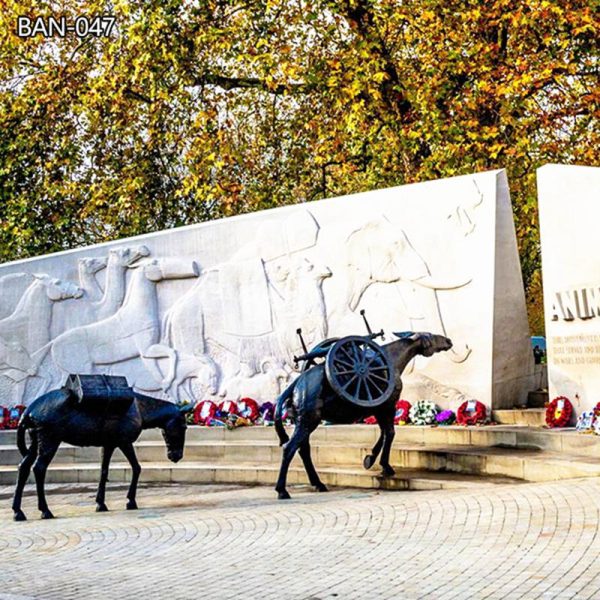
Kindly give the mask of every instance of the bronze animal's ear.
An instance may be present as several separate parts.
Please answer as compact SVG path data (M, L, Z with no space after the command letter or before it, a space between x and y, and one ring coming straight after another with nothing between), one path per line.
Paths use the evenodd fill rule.
M403 332L392 332L394 333L392 334L400 339L406 339L411 337L416 334L415 333L411 331L407 331Z
M177 405L178 408L181 413L186 414L193 411L195 406L191 403L183 403Z

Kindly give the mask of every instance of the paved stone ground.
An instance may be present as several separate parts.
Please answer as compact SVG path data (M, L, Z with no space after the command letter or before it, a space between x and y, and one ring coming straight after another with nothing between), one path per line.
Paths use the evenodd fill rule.
M77 493L64 493L70 486L55 486L49 502L58 519L40 522L32 496L26 497L24 507L31 520L24 524L11 521L9 489L0 487L0 599L197 599L387 599L600 598L600 480L588 479L539 484L504 485L486 489L425 492L381 492L344 489L316 495L305 488L292 489L294 499L278 503L271 488L228 486L141 486L139 496L140 511L123 511L125 491L122 486L111 486L108 496L109 513L95 514L92 487L77 488Z

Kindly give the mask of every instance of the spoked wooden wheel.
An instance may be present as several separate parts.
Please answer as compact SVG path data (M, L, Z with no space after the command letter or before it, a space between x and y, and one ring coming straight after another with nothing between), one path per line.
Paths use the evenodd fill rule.
M325 366L327 378L334 391L343 398L357 405L367 407L374 407L383 403L391 397L394 387L394 377L393 366L386 352L379 346L368 338L360 336L347 336L337 341L330 349L327 355Z

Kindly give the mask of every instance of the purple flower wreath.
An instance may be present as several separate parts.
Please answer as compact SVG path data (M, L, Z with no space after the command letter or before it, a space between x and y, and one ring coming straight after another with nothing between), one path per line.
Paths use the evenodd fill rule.
M454 423L456 417L452 410L444 410L436 415L435 419L438 425L449 425Z

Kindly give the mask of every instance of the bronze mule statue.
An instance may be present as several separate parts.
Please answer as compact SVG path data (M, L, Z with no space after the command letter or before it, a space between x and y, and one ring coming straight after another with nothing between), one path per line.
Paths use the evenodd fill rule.
M127 496L128 501L126 506L128 510L137 509L136 497L137 485L141 470L133 444L144 429L161 428L167 447L167 457L173 462L178 462L183 456L186 427L185 413L174 404L132 392L126 411L87 410L81 406L72 390L64 387L49 392L36 399L24 412L19 423L17 433L17 446L23 457L18 469L18 478L12 507L15 521L24 521L26 517L21 508L23 490L32 466L35 477L39 509L43 519L53 518L45 497L44 487L46 471L61 442L77 446L98 446L102 448L101 476L96 497L97 512L108 511L105 502L105 489L108 478L110 460L115 449L119 448L131 465L132 477ZM27 448L25 436L28 429L32 444Z
M370 468L381 452L382 476L392 476L395 472L389 463L390 450L395 433L394 426L395 404L402 390L401 375L408 364L417 354L428 357L438 352L450 350L453 344L449 338L429 333L404 332L396 335L399 339L374 349L385 352L389 366L390 386L388 399L377 406L359 406L342 396L343 388L334 389L326 363L305 368L301 374L277 399L275 414L275 426L280 442L284 446L282 462L276 487L279 499L290 499L286 487L287 472L293 456L299 451L310 482L318 491L328 491L321 481L312 462L309 437L323 419L336 424L350 424L371 415L375 416L380 429L380 435L370 454L366 456L363 463L365 468ZM295 428L290 440L283 426L282 415L285 408L289 410L295 422ZM360 376L370 369L373 359L366 359L353 364ZM311 361L317 356L324 356L324 350L307 353L299 359ZM384 333L372 334L369 329L370 335L364 338L373 347L372 340ZM330 346L336 340L326 340L320 347ZM359 336L349 336L349 341L360 340Z

